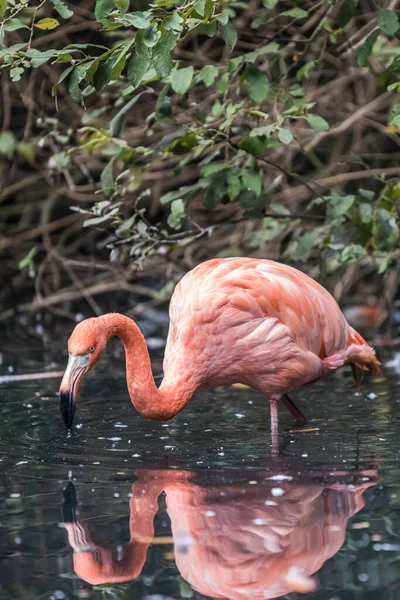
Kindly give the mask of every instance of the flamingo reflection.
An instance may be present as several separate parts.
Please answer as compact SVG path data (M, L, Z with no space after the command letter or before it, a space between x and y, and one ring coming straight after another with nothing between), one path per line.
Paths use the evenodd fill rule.
M352 484L294 482L289 474L265 472L252 480L233 484L201 485L192 481L194 473L180 470L138 470L130 501L130 541L121 551L119 555L110 548L97 544L92 540L89 527L77 518L75 488L70 482L65 492L64 519L70 545L73 550L74 570L79 577L91 584L111 583L131 581L140 575L146 560L149 544L166 542L165 538L154 537L154 518L157 512L159 495L165 491L167 510L171 523L176 564L183 578L196 590L206 596L236 600L258 600L278 597L291 592L309 592L315 589L315 581L311 577L344 543L348 519L364 507L363 495L366 489L376 484L378 479L376 470L357 471Z

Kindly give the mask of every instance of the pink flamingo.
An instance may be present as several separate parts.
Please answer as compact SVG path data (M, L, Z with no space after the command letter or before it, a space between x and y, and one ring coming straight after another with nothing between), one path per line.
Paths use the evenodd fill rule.
M112 313L82 321L75 328L68 342L69 360L60 388L60 408L66 427L71 428L79 388L83 377L100 359L109 339L114 336L120 337L125 347L127 386L132 403L142 416L155 419L168 420L181 411L198 388L240 383L263 392L270 399L271 429L274 452L278 443L278 402L282 402L299 421L305 422L305 417L287 395L291 389L307 385L348 362L370 371L379 372L379 364L374 351L347 322L335 300L322 286L300 271L272 261L248 258L226 258L206 261L187 273L177 285L170 303L170 325L164 359L164 379L158 389L155 383L145 339L135 322L124 315Z

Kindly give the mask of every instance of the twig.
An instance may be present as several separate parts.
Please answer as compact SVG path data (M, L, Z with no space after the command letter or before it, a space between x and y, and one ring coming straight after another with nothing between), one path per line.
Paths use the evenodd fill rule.
M7 383L17 381L24 381L45 379L62 377L64 371L54 371L48 372L25 374L7 375L0 375L0 383Z

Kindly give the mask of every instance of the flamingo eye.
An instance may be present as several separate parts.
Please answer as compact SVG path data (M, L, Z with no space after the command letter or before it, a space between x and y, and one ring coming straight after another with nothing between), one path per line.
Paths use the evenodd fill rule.
M95 348L94 344L93 346L90 347L89 350L90 353L94 352Z

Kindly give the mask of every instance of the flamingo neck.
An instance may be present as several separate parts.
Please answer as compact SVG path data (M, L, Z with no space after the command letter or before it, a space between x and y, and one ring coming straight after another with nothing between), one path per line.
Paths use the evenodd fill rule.
M185 379L168 383L168 375L165 376L159 388L157 388L152 371L150 358L145 338L139 328L133 320L123 315L116 313L111 313L98 318L103 321L107 342L111 337L118 336L122 341L125 349L126 359L126 377L128 390L132 403L138 412L145 417L154 419L167 420L173 417L185 407L197 387Z

